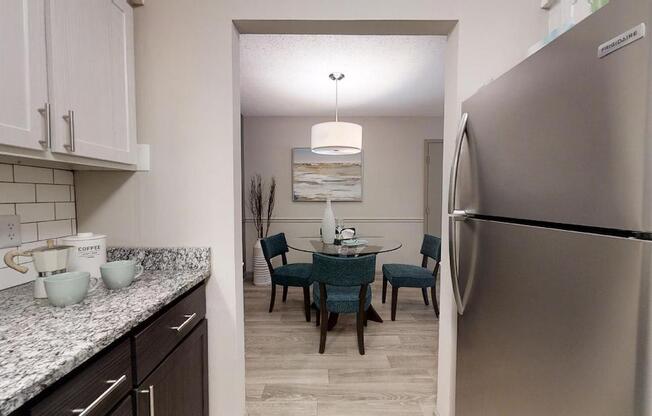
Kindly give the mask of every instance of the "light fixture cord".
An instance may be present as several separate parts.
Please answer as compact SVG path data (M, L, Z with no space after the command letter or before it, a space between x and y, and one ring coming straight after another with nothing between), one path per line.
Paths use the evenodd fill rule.
M335 105L336 103L335 110L335 121L338 122L338 86L339 80L336 79L335 82L336 96Z

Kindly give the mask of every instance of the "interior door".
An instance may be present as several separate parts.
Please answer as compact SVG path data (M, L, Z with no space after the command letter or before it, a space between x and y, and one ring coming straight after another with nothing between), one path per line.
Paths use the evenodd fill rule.
M465 312L458 318L456 414L460 416L587 416L644 416L650 414L644 409L646 368L649 364L649 294L651 242L478 220L458 221L460 271L459 275L467 295Z
M151 374L143 381L138 390L137 410L139 415L174 416L208 416L208 393L207 330L206 320L203 320ZM153 403L154 409L150 409Z
M46 105L48 101L47 84L45 23L44 0L1 0L0 5L0 143L23 148L42 150L48 148L47 133Z
M127 163L135 163L135 153L132 148L133 140L133 77L131 66L133 57L132 44L132 10L125 0L49 0L49 41L53 118L56 134L56 141L53 151L105 160Z
M459 200L455 206L473 213L497 217L524 219L637 231L652 231L652 161L650 102L652 81L650 74L652 36L648 35L602 58L598 58L598 46L644 23L652 30L650 19L652 3L646 0L611 1L611 2L505 74L481 89L463 104L463 111L468 113L468 139L464 143L460 165Z
M441 237L442 207L442 187L443 141L426 141L426 148L427 152L426 159L426 232L431 235Z

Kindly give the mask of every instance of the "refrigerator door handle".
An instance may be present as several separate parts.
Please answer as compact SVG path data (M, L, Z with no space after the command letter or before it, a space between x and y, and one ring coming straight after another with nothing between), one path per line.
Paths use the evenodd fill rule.
M458 170L461 152L462 142L463 141L467 131L468 113L464 113L461 118L456 140L455 151L450 173L449 184L448 207L448 213L449 215L453 214L455 210L455 206L457 190L457 184Z
M468 113L464 113L461 118L458 132L456 140L456 144L453 162L451 167L449 187L448 203L449 225L449 260L453 291L458 313L459 315L463 315L465 307L461 294L460 289L458 271L457 248L457 238L456 221L466 219L466 211L455 209L455 205L457 189L457 181L459 161L461 152L462 142L466 135L466 131L468 119Z

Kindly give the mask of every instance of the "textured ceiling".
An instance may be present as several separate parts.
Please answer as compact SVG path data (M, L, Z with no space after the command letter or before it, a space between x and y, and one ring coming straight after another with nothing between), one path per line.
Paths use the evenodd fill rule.
M240 35L240 80L242 113L246 116L326 116L334 114L335 84L327 77L330 72L343 72L346 77L339 85L340 116L344 119L348 116L442 116L444 97L444 55L446 38L438 36L360 36L338 35Z

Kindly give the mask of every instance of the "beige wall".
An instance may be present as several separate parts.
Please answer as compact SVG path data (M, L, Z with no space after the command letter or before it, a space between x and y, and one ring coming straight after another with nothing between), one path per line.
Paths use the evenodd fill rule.
M443 139L443 118L429 117L366 117L362 118L345 118L343 120L360 124L363 129L363 202L333 202L333 209L337 218L343 218L346 226L355 226L361 236L380 236L400 240L404 246L396 252L385 254L379 259L378 268L385 262L402 262L419 263L419 250L424 227L423 218L424 196L424 139ZM252 174L260 173L268 180L274 175L277 181L277 193L273 223L269 233L284 232L289 236L318 236L325 204L318 202L292 202L291 148L310 146L310 129L313 124L330 120L326 118L294 117L245 117L243 122L244 144L244 169L245 185ZM246 230L247 270L252 271L251 252L256 236L252 222L248 222ZM291 251L290 256L291 261L305 261L310 257ZM247 219L252 216L247 212Z
M415 0L408 2L389 0L339 0L312 2L301 0L187 0L155 0L135 10L136 38L136 78L139 142L152 144L152 172L131 174L101 173L81 173L78 177L78 219L80 228L108 233L112 244L170 246L175 245L207 245L213 249L213 275L208 286L210 409L212 416L231 416L244 414L244 353L240 236L241 220L240 193L239 100L237 72L237 37L232 24L233 19L317 19L460 20L451 36L447 53L446 105L444 128L445 149L444 172L448 170L461 102L482 85L523 59L528 47L546 33L547 14L539 9L539 0L500 0L491 2L464 0ZM442 315L440 319L440 345L438 407L441 416L451 416L456 322L447 270L444 265L442 277Z

